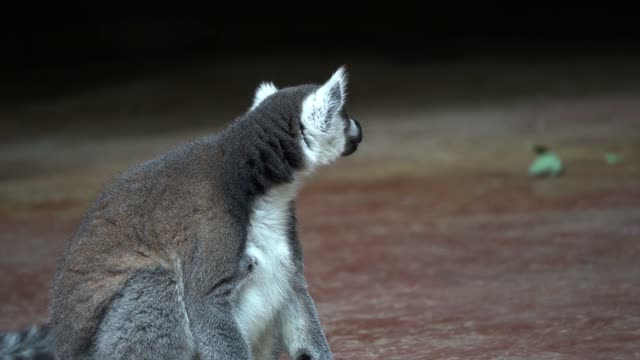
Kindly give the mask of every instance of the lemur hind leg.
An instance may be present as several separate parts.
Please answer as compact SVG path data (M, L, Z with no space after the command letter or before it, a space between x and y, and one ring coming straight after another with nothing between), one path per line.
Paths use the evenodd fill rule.
M126 285L112 301L97 332L94 347L94 359L147 359L151 360L164 359L197 359L195 348L184 308L180 305L178 282L174 273L165 269L153 269L140 272L129 280Z

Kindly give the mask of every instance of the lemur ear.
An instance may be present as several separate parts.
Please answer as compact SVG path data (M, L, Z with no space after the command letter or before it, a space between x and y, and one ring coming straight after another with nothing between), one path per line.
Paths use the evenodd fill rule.
M331 127L333 118L343 107L346 101L347 74L344 67L340 67L331 77L331 78L313 93L307 97L303 103L302 114L302 118L306 126L310 126L325 131Z
M255 92L253 103L251 109L255 108L265 99L279 90L272 82L262 82L257 88Z

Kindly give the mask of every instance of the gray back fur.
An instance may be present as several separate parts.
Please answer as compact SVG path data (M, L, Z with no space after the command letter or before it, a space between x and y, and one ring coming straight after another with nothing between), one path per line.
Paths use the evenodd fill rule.
M89 358L94 350L93 344L101 323L109 320L108 309L133 277L142 272L160 268L174 273L176 258L183 263L186 298L229 296L241 274L239 267L244 251L249 216L253 201L273 186L292 181L294 172L305 166L300 143L300 112L302 99L318 86L306 85L281 90L255 109L238 118L226 129L216 136L207 137L179 147L160 157L137 166L121 175L107 186L83 218L76 234L67 244L56 273L52 296L51 317L56 343L57 358ZM295 233L295 217L292 211L291 239L297 261L302 261Z

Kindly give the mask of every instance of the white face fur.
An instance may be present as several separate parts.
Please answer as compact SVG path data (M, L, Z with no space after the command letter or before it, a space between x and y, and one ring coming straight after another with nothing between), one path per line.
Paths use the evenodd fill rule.
M304 136L301 140L301 145L305 155L309 169L312 170L319 166L330 164L341 156L345 151L348 139L360 139L361 131L354 119L348 119L349 129L345 129L346 122L343 116L343 110L346 100L347 73L342 66L333 74L329 80L303 100L301 115L301 125ZM252 110L268 97L279 90L273 83L264 82L256 89Z

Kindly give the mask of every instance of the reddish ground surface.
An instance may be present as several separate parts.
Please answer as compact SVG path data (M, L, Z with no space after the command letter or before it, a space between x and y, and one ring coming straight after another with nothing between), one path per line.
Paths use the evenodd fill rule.
M450 78L463 88L466 84L449 69L414 70L413 86L405 98L399 85L411 73L399 71L387 90L395 93L388 98L375 94L375 76L353 73L353 115L362 121L366 139L356 155L320 172L299 196L298 209L310 287L336 359L640 359L640 91L611 85L629 76L615 73L605 81L594 75L588 81L577 70L563 82L553 77L554 71L511 69L495 80L482 83L482 75L473 79L489 90L473 96L448 91L447 100L437 99L438 87ZM127 166L212 129L194 127L173 131L126 134L114 128L102 134L49 133L0 144L0 330L7 330L46 321L49 282L64 240L72 234L82 212L104 181ZM525 172L532 157L530 145L542 142L554 149L569 164L565 176L555 179L529 179ZM114 93L134 90L116 89L111 93L61 101L30 111L28 116L44 116L52 110L93 116L82 104L108 104ZM613 151L624 156L620 165L608 165L603 154ZM533 91L524 92L516 79L537 79ZM440 73L437 84L415 88ZM25 109L2 113L5 118L25 113ZM580 78L585 87L561 85ZM358 88L375 101L358 100ZM497 96L514 90L514 97Z

